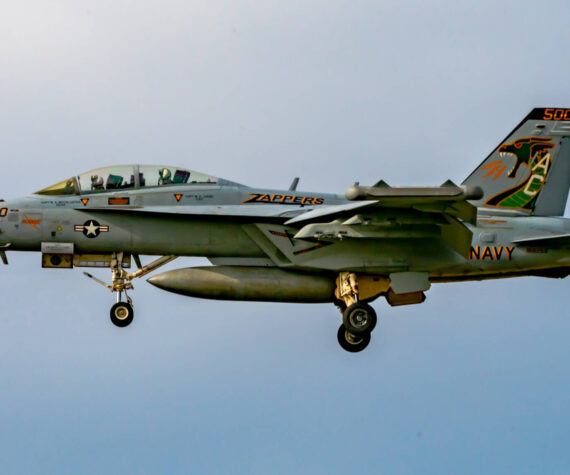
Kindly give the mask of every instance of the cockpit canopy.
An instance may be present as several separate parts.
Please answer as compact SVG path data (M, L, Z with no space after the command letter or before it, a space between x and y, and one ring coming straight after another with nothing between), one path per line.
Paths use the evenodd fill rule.
M208 184L237 184L219 178L194 171L177 167L158 165L131 165L127 166L114 166L97 169L75 176L35 193L42 195L72 195L129 189L136 189L177 185Z

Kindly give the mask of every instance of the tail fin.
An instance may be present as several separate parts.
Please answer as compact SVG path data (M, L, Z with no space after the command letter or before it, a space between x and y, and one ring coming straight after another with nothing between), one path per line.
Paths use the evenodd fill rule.
M545 216L560 216L564 214L570 186L570 109L558 108L535 108L523 120L462 184L480 186L484 192L483 198L472 204L490 208L525 210L534 215Z

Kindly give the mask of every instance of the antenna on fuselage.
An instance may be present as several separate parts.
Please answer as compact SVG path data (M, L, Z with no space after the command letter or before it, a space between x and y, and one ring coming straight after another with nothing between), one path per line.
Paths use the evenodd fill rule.
M296 191L298 183L299 183L299 177L295 177L292 182L289 188L289 191Z

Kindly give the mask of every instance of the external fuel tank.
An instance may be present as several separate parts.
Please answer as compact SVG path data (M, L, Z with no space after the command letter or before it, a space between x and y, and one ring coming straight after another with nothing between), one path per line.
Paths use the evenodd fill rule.
M319 303L332 302L334 298L335 278L330 276L265 267L213 266L185 268L168 271L149 278L148 282L161 289L184 295L202 298L225 300L312 303Z

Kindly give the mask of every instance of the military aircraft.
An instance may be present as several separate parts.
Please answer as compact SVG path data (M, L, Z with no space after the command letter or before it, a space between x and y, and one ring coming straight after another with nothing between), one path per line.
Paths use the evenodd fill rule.
M6 251L41 251L43 268L103 267L111 269L110 285L85 272L86 275L118 295L110 313L111 322L124 328L134 320L133 302L126 292L133 288L132 281L181 256L206 256L213 265L172 270L151 277L147 281L164 290L190 296L214 299L311 303L333 302L343 316L337 337L342 349L356 353L367 347L378 317L369 303L381 296L392 306L422 303L432 283L464 281L520 276L566 277L570 272L570 220L563 218L570 182L570 108L541 108L532 110L459 187L449 180L438 187L391 187L382 180L372 186L353 185L342 195L297 191L297 178L287 191L254 188L184 168L162 165L130 165L105 167L74 176L23 198L0 202L0 256L7 265ZM161 256L143 266L139 255ZM138 269L128 273L132 257Z

